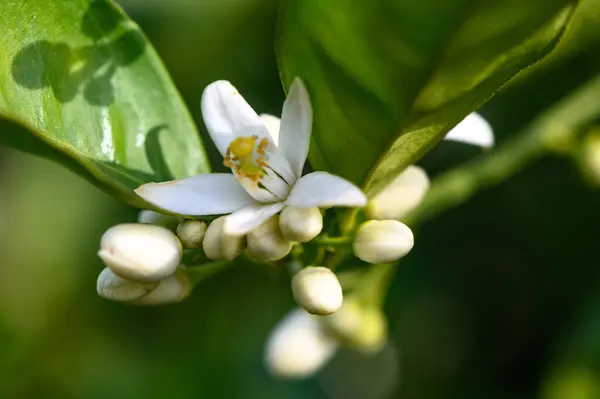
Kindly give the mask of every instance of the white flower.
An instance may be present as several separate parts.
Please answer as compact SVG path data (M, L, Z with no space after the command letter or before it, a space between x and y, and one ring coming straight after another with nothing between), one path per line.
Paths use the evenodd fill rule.
M429 189L430 185L429 179L425 171L420 166L410 165L387 186L370 201L367 207L367 214L372 219L384 220L387 219L400 219L414 209L421 203Z
M176 271L173 275L169 276L158 282L150 283L143 283L127 280L113 273L109 268L105 268L100 274L97 281L97 291L100 296L106 299L137 305L163 305L178 302L186 298L191 293L191 285L185 273L181 270Z
M336 341L327 335L320 323L317 316L310 315L301 309L295 309L286 315L274 328L267 341L265 353L265 361L268 371L277 376L283 378L297 379L310 377L320 369L334 354L338 347Z
M355 255L363 261L376 264L392 262L408 254L413 247L414 243L414 237L410 228L401 222L394 220L371 220L361 224L354 239L353 248Z
M279 228L279 222L278 224L279 215L275 215L251 232L247 235L247 246L249 254L258 260L267 261L276 261L285 257L292 250L292 243L284 239Z
M207 226L205 222L198 220L185 220L178 225L177 230L177 235L180 240L185 248L192 249L198 249L202 247L203 240L207 229Z
M342 288L335 274L329 268L323 267L314 267L310 266L303 269L294 275L292 282L292 290L294 298L298 304L304 308L309 313L322 316L331 314L335 312L342 306L343 298Z
M163 227L147 224L119 224L108 229L102 236L98 254L107 266L116 274L129 280L141 282L153 282L158 281L174 273L181 260L183 251L180 242L173 232Z
M454 141L461 142L489 149L494 145L494 139L493 130L490 125L482 116L477 113L473 112L464 119L449 132L447 134L444 139L450 141Z
M276 121L272 118L261 119L232 85L226 81L217 81L207 86L202 97L202 111L206 127L217 148L224 157L224 164L232 169L233 174L216 173L196 176L171 182L146 184L136 190L137 194L149 202L161 208L177 214L199 216L229 214L225 222L225 231L231 234L245 235L288 205L303 208L339 206L358 207L365 206L367 201L363 192L353 184L341 178L322 171L301 175L307 157L312 127L312 110L309 98L301 80L296 78L290 88L289 94L283 106L282 117L279 129L275 130Z

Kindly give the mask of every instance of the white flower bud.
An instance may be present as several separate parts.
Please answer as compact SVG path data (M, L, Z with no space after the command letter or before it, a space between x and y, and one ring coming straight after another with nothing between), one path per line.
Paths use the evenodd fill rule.
M131 301L142 297L152 291L159 283L145 283L133 282L122 278L113 273L109 268L105 268L100 274L97 280L97 292L103 298L115 301Z
M191 292L192 288L191 282L183 270L179 268L176 273L160 281L157 287L146 295L130 302L129 304L149 306L164 305L179 302L188 297Z
M296 309L287 314L274 328L267 341L265 353L265 361L268 371L274 375L282 378L297 379L310 377L320 369L333 356L337 349L337 343L326 334L316 316L312 316L300 309Z
M329 269L325 267L306 267L297 273L292 280L292 288L294 300L308 312L315 315L328 315L337 311L342 306L343 298L342 288L335 274Z
M339 310L331 315L322 318L324 327L328 332L344 344L367 353L375 353L382 349L387 339L387 323L386 318L381 309L374 307L362 306L359 301L354 298L348 298Z
M154 211L148 210L143 210L138 213L138 223L148 224L165 225L177 223L180 219L180 217L171 215L162 214Z
M420 166L410 165L387 186L370 201L367 206L366 211L369 218L381 220L390 219L400 219L405 216L419 205L422 201L430 187L430 181L425 171Z
M282 259L291 251L292 243L284 239L279 228L279 222L278 224L279 215L275 215L267 220L263 224L252 231L248 234L247 239L248 253L257 259L264 261L274 261Z
M205 234L203 242L203 249L207 257L212 260L233 260L242 252L246 244L246 240L244 236L239 236L227 234L224 230L225 216L221 216L210 223Z
M356 235L353 245L354 252L357 257L366 262L373 263L387 263L392 262L408 254L413 247L414 243L414 237L410 228L401 222L393 220L372 220L366 222L361 225Z
M192 249L198 249L202 247L203 240L207 229L206 223L202 221L198 220L185 220L178 225L177 230L177 235L180 240L185 248Z
M191 293L191 285L183 270L179 270L173 275L167 277L159 282L145 283L130 281L120 277L112 272L109 268L105 268L100 274L97 281L97 292L103 298L135 305L163 305L178 302L186 298Z
M284 238L289 241L300 242L308 242L317 236L321 231L323 227L323 218L319 208L315 207L311 208L301 208L288 206L280 213L279 225Z
M600 131L596 130L592 130L585 138L583 141L583 148L581 160L581 165L586 173L592 179L592 183L599 184L600 182Z
M132 281L145 282L151 282L158 281L174 273L182 257L182 249L181 244L175 235L169 230L160 226L145 224L121 224L112 227L103 234L98 254L110 269L119 276Z

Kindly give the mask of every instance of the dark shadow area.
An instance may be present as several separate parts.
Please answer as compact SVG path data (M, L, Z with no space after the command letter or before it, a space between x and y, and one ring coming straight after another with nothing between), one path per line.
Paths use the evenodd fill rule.
M38 40L23 47L12 59L12 75L19 86L32 90L50 87L56 99L63 103L72 101L80 91L88 103L95 106L109 106L114 100L114 89L111 81L118 68L128 66L143 54L146 42L137 30L118 29L122 24L122 16L103 0L91 3L82 20L81 32L95 41L92 45L73 48L64 42L53 42L46 40Z
M160 132L168 127L165 123L154 127L147 133L144 144L147 158L151 168L158 181L166 181L175 179L166 162L159 139Z

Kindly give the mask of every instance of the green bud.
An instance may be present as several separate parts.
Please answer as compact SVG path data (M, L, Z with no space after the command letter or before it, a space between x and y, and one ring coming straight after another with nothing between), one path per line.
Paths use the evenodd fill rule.
M367 353L375 353L382 349L387 339L387 321L385 315L381 309L371 306L362 305L356 298L348 298L337 312L322 318L324 324L324 328L332 335L345 345Z
M177 230L177 235L180 240L185 248L190 249L198 249L202 247L203 240L207 229L207 225L204 221L196 220L185 220L178 225Z

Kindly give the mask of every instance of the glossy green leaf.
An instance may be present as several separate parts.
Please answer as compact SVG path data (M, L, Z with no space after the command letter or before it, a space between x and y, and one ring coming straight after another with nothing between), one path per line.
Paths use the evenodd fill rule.
M468 114L481 105L515 74L540 59L554 47L564 30L575 4L567 0L436 0L414 1L385 0L381 1L346 0L289 0L282 3L277 50L284 87L288 87L295 76L303 77L310 91L315 120L310 160L315 169L325 169L360 184L372 195L384 187L393 177L428 151L454 126Z
M51 0L37 1L16 0L4 2L0 8L0 116L24 126L28 130L4 128L0 135L0 142L19 149L59 161L110 193L130 203L143 206L144 202L131 191L142 183L182 177L209 172L209 166L196 128L186 108L155 51L136 25L112 2L83 0L77 1Z

